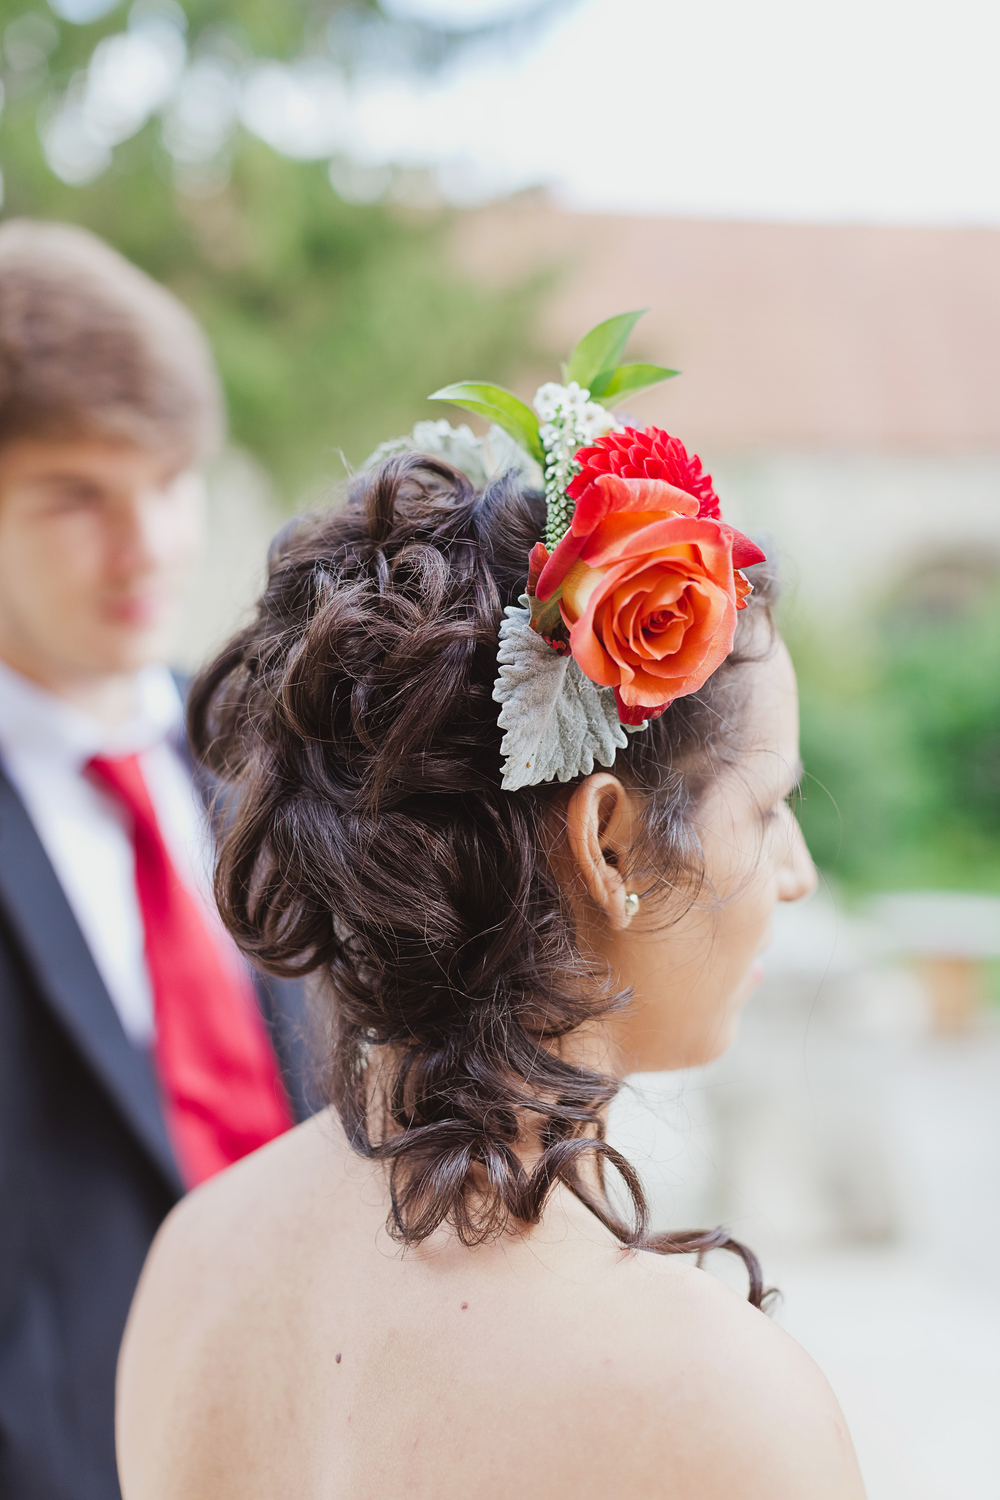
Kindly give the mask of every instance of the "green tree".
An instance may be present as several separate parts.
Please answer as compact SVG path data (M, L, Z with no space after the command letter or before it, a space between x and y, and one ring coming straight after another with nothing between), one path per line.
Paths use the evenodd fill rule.
M0 0L6 104L0 126L5 213L71 220L94 230L179 294L202 320L213 342L228 396L233 436L260 457L289 501L342 469L339 453L356 463L381 439L434 412L423 403L428 392L471 369L498 378L540 353L531 344L532 317L545 277L501 289L479 286L447 263L447 239L453 215L441 206L416 208L391 193L408 185L397 177L379 202L348 202L332 188L329 144L323 159L294 160L259 139L240 122L240 92L265 59L275 68L310 67L324 89L382 59L390 67L434 67L484 35L391 21L374 3L275 3L265 0L137 0L129 9L95 0L54 0L55 10L37 1ZM146 54L153 60L145 101L118 87L108 71L136 74ZM529 22L552 7L535 6ZM84 25L64 17L91 17Z
M799 816L817 862L855 889L930 887L1000 890L1000 594L996 585L971 595L960 609L907 608L899 601L869 620L864 635L840 634L835 641L793 626L789 634L800 677L803 757L807 774Z

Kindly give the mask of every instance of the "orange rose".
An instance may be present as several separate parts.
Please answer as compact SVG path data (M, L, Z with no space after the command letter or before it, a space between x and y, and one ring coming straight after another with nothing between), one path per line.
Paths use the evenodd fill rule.
M615 688L624 720L635 720L641 707L660 711L676 698L698 690L732 650L737 608L742 608L750 586L733 569L764 560L758 547L720 521L698 518L698 500L664 480L624 478L602 473L579 499L571 525L551 556L537 546L531 560L532 623L544 636L558 639L560 620L568 634L568 646L584 674L597 684Z

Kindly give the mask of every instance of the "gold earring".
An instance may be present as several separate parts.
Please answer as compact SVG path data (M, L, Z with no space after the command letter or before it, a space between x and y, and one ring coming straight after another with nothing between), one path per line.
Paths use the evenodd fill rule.
M625 912L630 919L636 915L639 909L640 903L640 898L638 894L634 893L627 893L625 900Z

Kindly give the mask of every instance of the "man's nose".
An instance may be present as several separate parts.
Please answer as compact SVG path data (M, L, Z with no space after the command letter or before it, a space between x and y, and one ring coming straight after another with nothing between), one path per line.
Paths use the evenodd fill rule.
M151 486L138 487L121 496L116 509L114 535L114 552L117 565L122 571L142 573L154 569L169 557L173 544L170 510L166 504L164 490Z

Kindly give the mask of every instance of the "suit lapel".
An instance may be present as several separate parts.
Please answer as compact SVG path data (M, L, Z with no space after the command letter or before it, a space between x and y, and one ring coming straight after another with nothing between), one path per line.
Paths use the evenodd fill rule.
M64 893L32 823L13 786L0 769L0 899L42 992L130 1126L178 1196L184 1190L159 1103L158 1085L149 1056L130 1044Z
M270 1035L295 1120L301 1122L309 1118L327 1102L323 1096L322 1082L312 1060L310 1034L313 1029L307 1006L306 987L302 981L276 978L250 969L261 1011Z

